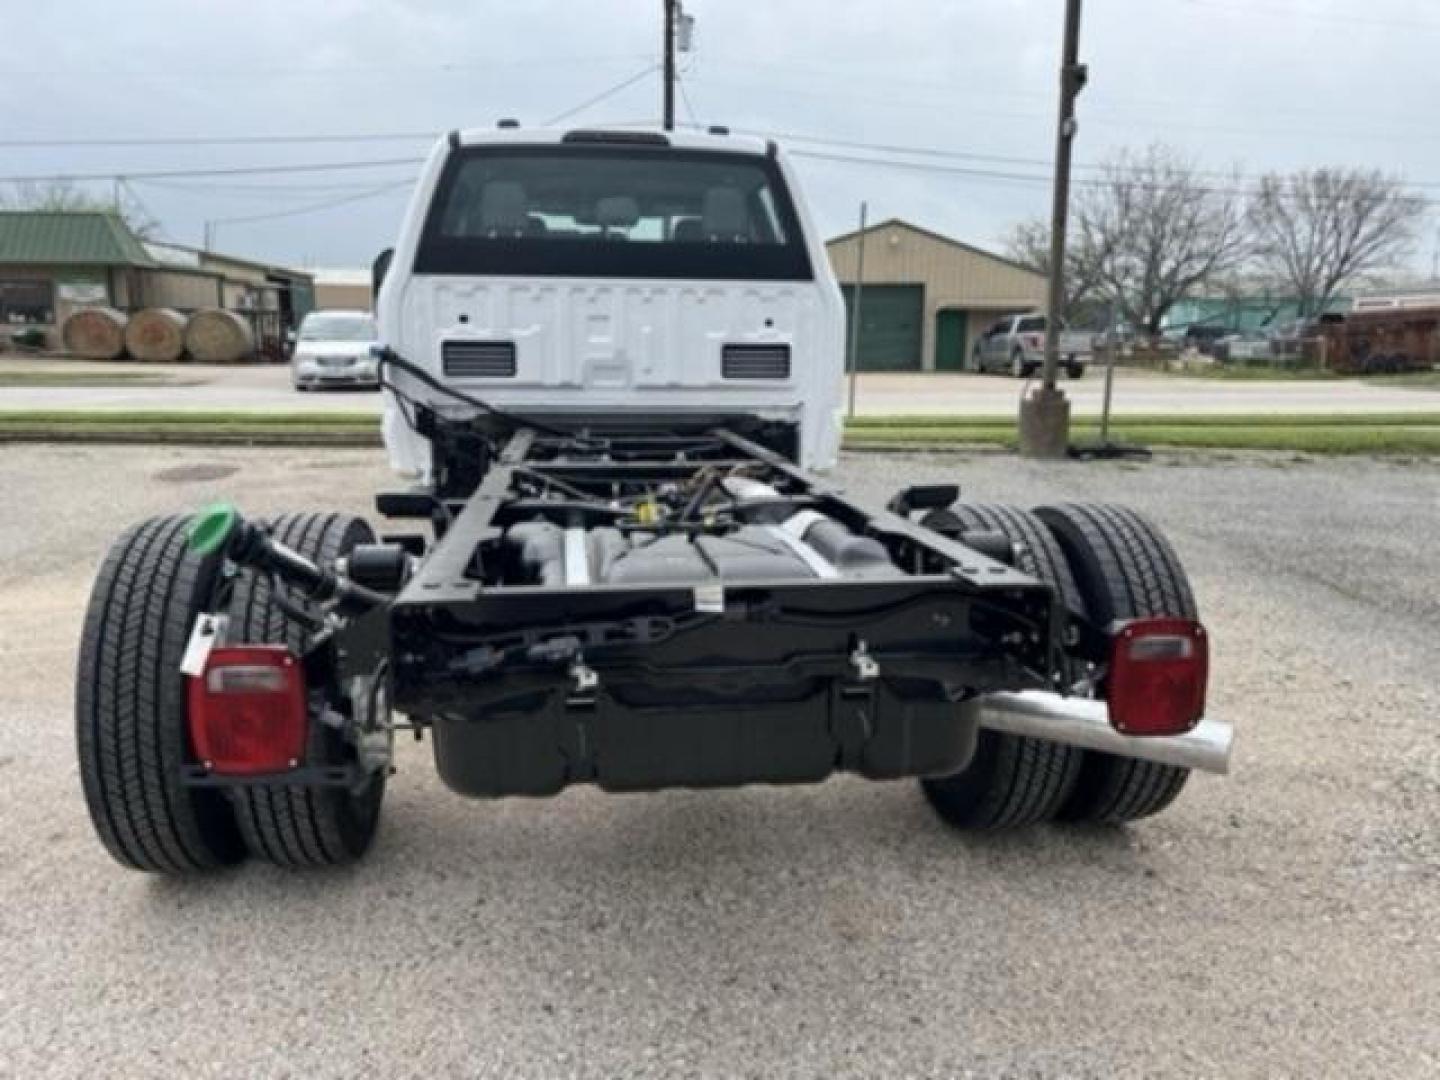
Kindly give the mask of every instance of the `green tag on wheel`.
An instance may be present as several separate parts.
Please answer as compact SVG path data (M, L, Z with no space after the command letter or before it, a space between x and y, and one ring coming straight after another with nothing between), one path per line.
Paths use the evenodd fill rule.
M201 510L192 519L186 532L190 551L200 555L209 555L222 550L228 540L239 517L235 506L227 502L217 502Z

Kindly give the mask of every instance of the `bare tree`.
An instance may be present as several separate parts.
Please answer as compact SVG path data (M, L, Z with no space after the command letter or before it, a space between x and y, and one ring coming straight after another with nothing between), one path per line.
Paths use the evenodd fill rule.
M133 199L129 202L102 198L68 181L58 180L49 182L27 182L13 185L8 192L0 188L0 208L47 211L110 211L118 214L134 234L142 239L149 239L158 232L158 223Z
M1070 237L1066 250L1063 312L1065 319L1073 324L1084 319L1085 315L1104 302L1103 289L1104 280L1097 251L1085 242L1086 237ZM1051 251L1049 223L1036 217L1014 225L1006 241L1006 251L1011 260L1036 273L1048 277Z
M1301 317L1321 313L1340 290L1370 272L1391 267L1407 254L1427 205L1423 198L1406 192L1401 182L1372 169L1316 168L1286 175L1272 174L1262 177L1249 213L1259 264L1299 299Z
M1102 167L1099 177L1087 184L1078 195L1073 216L1077 246L1092 253L1102 293L1117 303L1127 322L1142 332L1157 338L1168 310L1206 283L1226 274L1240 264L1248 250L1244 202L1236 184L1205 185L1194 165L1175 151L1156 144L1141 153L1123 152Z

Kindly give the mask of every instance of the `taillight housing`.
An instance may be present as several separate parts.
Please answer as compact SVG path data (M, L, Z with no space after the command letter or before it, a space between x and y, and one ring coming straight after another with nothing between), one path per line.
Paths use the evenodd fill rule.
M1121 623L1112 632L1107 698L1111 725L1122 734L1141 736L1177 735L1190 731L1203 718L1208 677L1208 638L1202 625L1195 620L1169 617L1143 617Z
M212 648L201 675L189 677L187 704L190 738L195 756L209 772L220 775L249 776L281 772L296 768L303 762L308 730L305 678L301 662L284 646L249 645Z

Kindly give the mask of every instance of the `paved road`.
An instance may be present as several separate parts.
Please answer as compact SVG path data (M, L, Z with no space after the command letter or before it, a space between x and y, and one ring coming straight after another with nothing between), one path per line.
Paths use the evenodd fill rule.
M379 409L378 394L348 391L298 394L290 388L287 369L281 366L204 367L196 365L147 365L143 370L125 365L77 365L70 361L43 365L48 370L142 370L174 377L185 385L84 386L34 387L0 386L0 409L326 409L360 411ZM1355 382L1232 382L1121 372L1117 377L1114 402L1117 413L1378 413L1440 409L1440 387L1420 389ZM1021 383L998 376L870 374L861 377L857 395L858 411L865 415L907 415L930 414L1014 416ZM1103 380L1093 372L1081 380L1064 382L1077 416L1100 412ZM25 369L41 369L39 361L25 361Z
M1190 567L1217 649L1212 707L1240 725L1237 767L1230 779L1196 778L1170 812L1122 831L1043 828L1025 834L961 837L938 824L911 784L837 780L818 787L620 797L580 789L550 801L465 802L441 788L422 745L404 742L377 849L355 870L299 876L256 865L197 882L152 881L113 866L91 833L78 790L70 712L74 646L93 567L116 532L134 519L228 495L256 513L318 504L363 511L384 474L378 453L217 449L203 458L222 478L178 483L174 467L198 463L194 449L9 446L0 455L0 666L7 680L0 750L0 1073L7 1076L980 1077L1222 1076L1429 1077L1440 1075L1440 671L1440 467L1351 460L1308 464L1279 458L1162 457L1151 463L1042 466L1001 456L854 456L840 475L858 497L878 501L898 484L958 478L974 498L1123 497L1162 521Z

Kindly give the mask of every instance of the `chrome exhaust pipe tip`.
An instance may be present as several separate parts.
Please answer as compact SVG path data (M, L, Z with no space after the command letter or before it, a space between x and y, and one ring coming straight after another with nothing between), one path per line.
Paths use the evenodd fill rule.
M1206 716L1188 733L1169 736L1130 736L1119 733L1110 725L1108 707L1104 701L1071 697L1041 691L997 692L977 699L980 726L999 732L1034 737L1086 749L1223 775L1228 772L1234 737L1232 724Z

